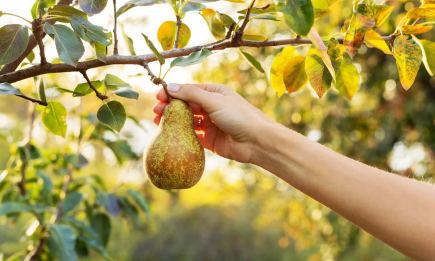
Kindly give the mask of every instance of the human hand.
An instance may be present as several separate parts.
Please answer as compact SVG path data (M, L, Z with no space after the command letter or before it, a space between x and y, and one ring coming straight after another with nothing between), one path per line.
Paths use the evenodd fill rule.
M257 142L261 135L260 127L274 122L258 109L250 104L231 88L225 85L217 84L186 84L182 85L174 84L168 84L168 91L172 97L189 102L196 119L203 116L202 131L197 133L198 137L205 148L223 157L245 163L251 162L253 150L258 143ZM157 96L158 102L153 109L156 114L154 118L154 123L158 125L160 122L164 107L168 104L168 97L163 89L158 92Z

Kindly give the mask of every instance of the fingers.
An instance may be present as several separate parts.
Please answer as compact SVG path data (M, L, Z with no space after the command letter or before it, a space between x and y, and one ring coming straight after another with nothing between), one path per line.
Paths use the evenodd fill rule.
M172 97L180 99L189 102L197 104L202 107L203 107L205 111L209 112L213 110L212 104L217 102L224 97L222 94L210 92L204 90L193 85L187 85L169 84L167 88Z
M168 103L166 102L158 102L153 108L153 112L158 115L161 116L166 105L168 105ZM203 111L202 109L199 105L191 103L189 103L190 106L194 115L203 115Z

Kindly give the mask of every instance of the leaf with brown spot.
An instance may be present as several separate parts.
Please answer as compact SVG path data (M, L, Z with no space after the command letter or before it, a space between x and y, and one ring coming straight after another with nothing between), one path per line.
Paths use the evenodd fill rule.
M346 50L351 57L353 58L358 52L363 43L366 31L375 25L375 21L372 10L371 10L370 6L363 4L358 4L350 22L349 27L345 35L343 44L346 48Z
M409 10L406 16L407 16L408 19L417 18L435 18L435 10L431 9L419 8L414 8L410 10Z
M385 22L393 10L394 8L393 6L379 5L373 5L375 6L371 6L372 11L375 22L375 27L379 27L381 24Z
M284 48L282 52L282 53L275 57L275 58L271 67L270 72L270 81L273 88L277 93L280 98L285 92L287 90L284 82L283 73L286 66L289 61L295 57L299 56L299 54L296 49L292 46L287 46L289 47Z
M348 63L344 58L343 60L339 70L337 74L337 80L335 86L338 91L343 95L350 100L351 100L356 93L359 87L360 83L360 77L357 69L352 63L348 64Z
M422 52L420 47L418 43L413 39L409 36L403 35L405 36L400 35L396 39L394 43L394 55L396 59L396 63L399 71L399 76L403 87L407 90L412 86L419 70L420 66L422 62Z

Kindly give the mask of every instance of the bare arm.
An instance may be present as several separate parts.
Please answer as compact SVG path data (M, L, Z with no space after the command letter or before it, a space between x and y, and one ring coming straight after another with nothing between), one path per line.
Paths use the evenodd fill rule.
M309 139L270 120L260 111L248 103L230 88L223 85L169 85L169 92L175 97L191 102L194 114L204 117L204 133L198 134L205 147L219 155L242 162L253 163L271 172L289 184L333 210L392 247L406 255L417 260L432 260L435 255L435 187L376 169L341 155ZM155 106L156 116L154 120L158 125L167 98L163 91L156 96L161 102Z

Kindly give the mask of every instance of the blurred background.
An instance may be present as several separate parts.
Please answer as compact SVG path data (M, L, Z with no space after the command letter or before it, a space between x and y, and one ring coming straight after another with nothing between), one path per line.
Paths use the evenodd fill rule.
M106 183L109 190L114 191L121 187L138 189L146 195L150 208L151 218L140 215L141 225L132 225L119 218L112 218L112 233L107 251L112 260L268 260L409 260L328 209L256 166L241 164L207 153L206 172L199 184L190 190L169 192L156 189L146 179L142 163L142 152L157 128L152 123L152 110L158 88L151 83L143 68L131 65L123 66L118 65L90 70L89 75L94 80L103 80L106 73L114 74L132 85L140 94L140 100L124 102L128 114L139 120L139 125L129 118L119 137L101 127L94 132L95 138L86 143L82 153L90 163L76 173L75 178L98 174ZM173 69L166 78L167 82L186 83L190 82L227 84L274 120L344 155L387 171L433 184L435 170L434 158L435 138L435 83L422 66L415 83L409 91L405 91L400 84L394 57L386 55L381 51L363 46L353 61L361 73L362 85L352 101L347 100L332 88L321 101L309 86L299 92L279 98L270 85L268 73L262 74L252 68L236 50L219 51L206 59L203 64L190 67ZM11 153L24 138L27 128L27 113L30 103L17 97L0 96L0 170L5 169ZM137 54L149 53L140 33L144 32L160 48L157 39L157 30L164 21L176 19L164 4L148 7L136 7L119 18L127 33L133 40ZM6 259L28 246L26 234L30 228L30 217L23 216L14 224L0 218L0 251ZM352 16L351 1L337 1L332 7L332 15L316 20L315 27L320 35L327 37L339 32L343 23ZM56 137L45 130L38 112L33 132L34 144L48 155L70 150L69 140ZM91 95L81 98L72 98L69 93L56 92L54 99L62 102L72 116L79 105L83 114L95 115L102 102ZM263 34L271 39L282 39L294 36L285 23L255 20L248 26L247 33ZM188 47L215 41L200 14L192 13L187 15L184 21L191 29L192 36ZM402 2L393 1L386 4L396 6L390 18L377 31L382 35L391 34L407 10L419 5L420 1ZM84 81L79 73L43 75L47 88L55 86L71 90ZM33 0L0 1L0 10L20 15L30 20ZM268 72L274 58L283 48L242 48L260 61L264 69ZM216 2L206 6L237 18L236 11L246 8L247 4ZM113 29L111 1L103 14L90 17L90 21L109 30ZM120 155L100 143L102 139L109 141L126 140L132 151ZM57 57L53 40L47 36L44 40L49 61L54 61ZM28 94L35 91L35 84L32 78L13 85ZM3 16L0 20L0 26L12 23L23 23L19 19ZM91 46L84 44L87 50L83 60L95 58ZM120 54L128 55L126 45L120 36ZM90 257L82 260L104 260L101 256L93 252ZM69 132L74 130L74 117L68 116ZM433 33L429 32L418 37L435 41ZM309 46L300 46L298 50L305 56ZM259 1L258 6L267 5L269 1ZM157 63L151 65L154 72L158 71ZM299 148L288 148L297 153ZM35 48L37 60L39 55Z

